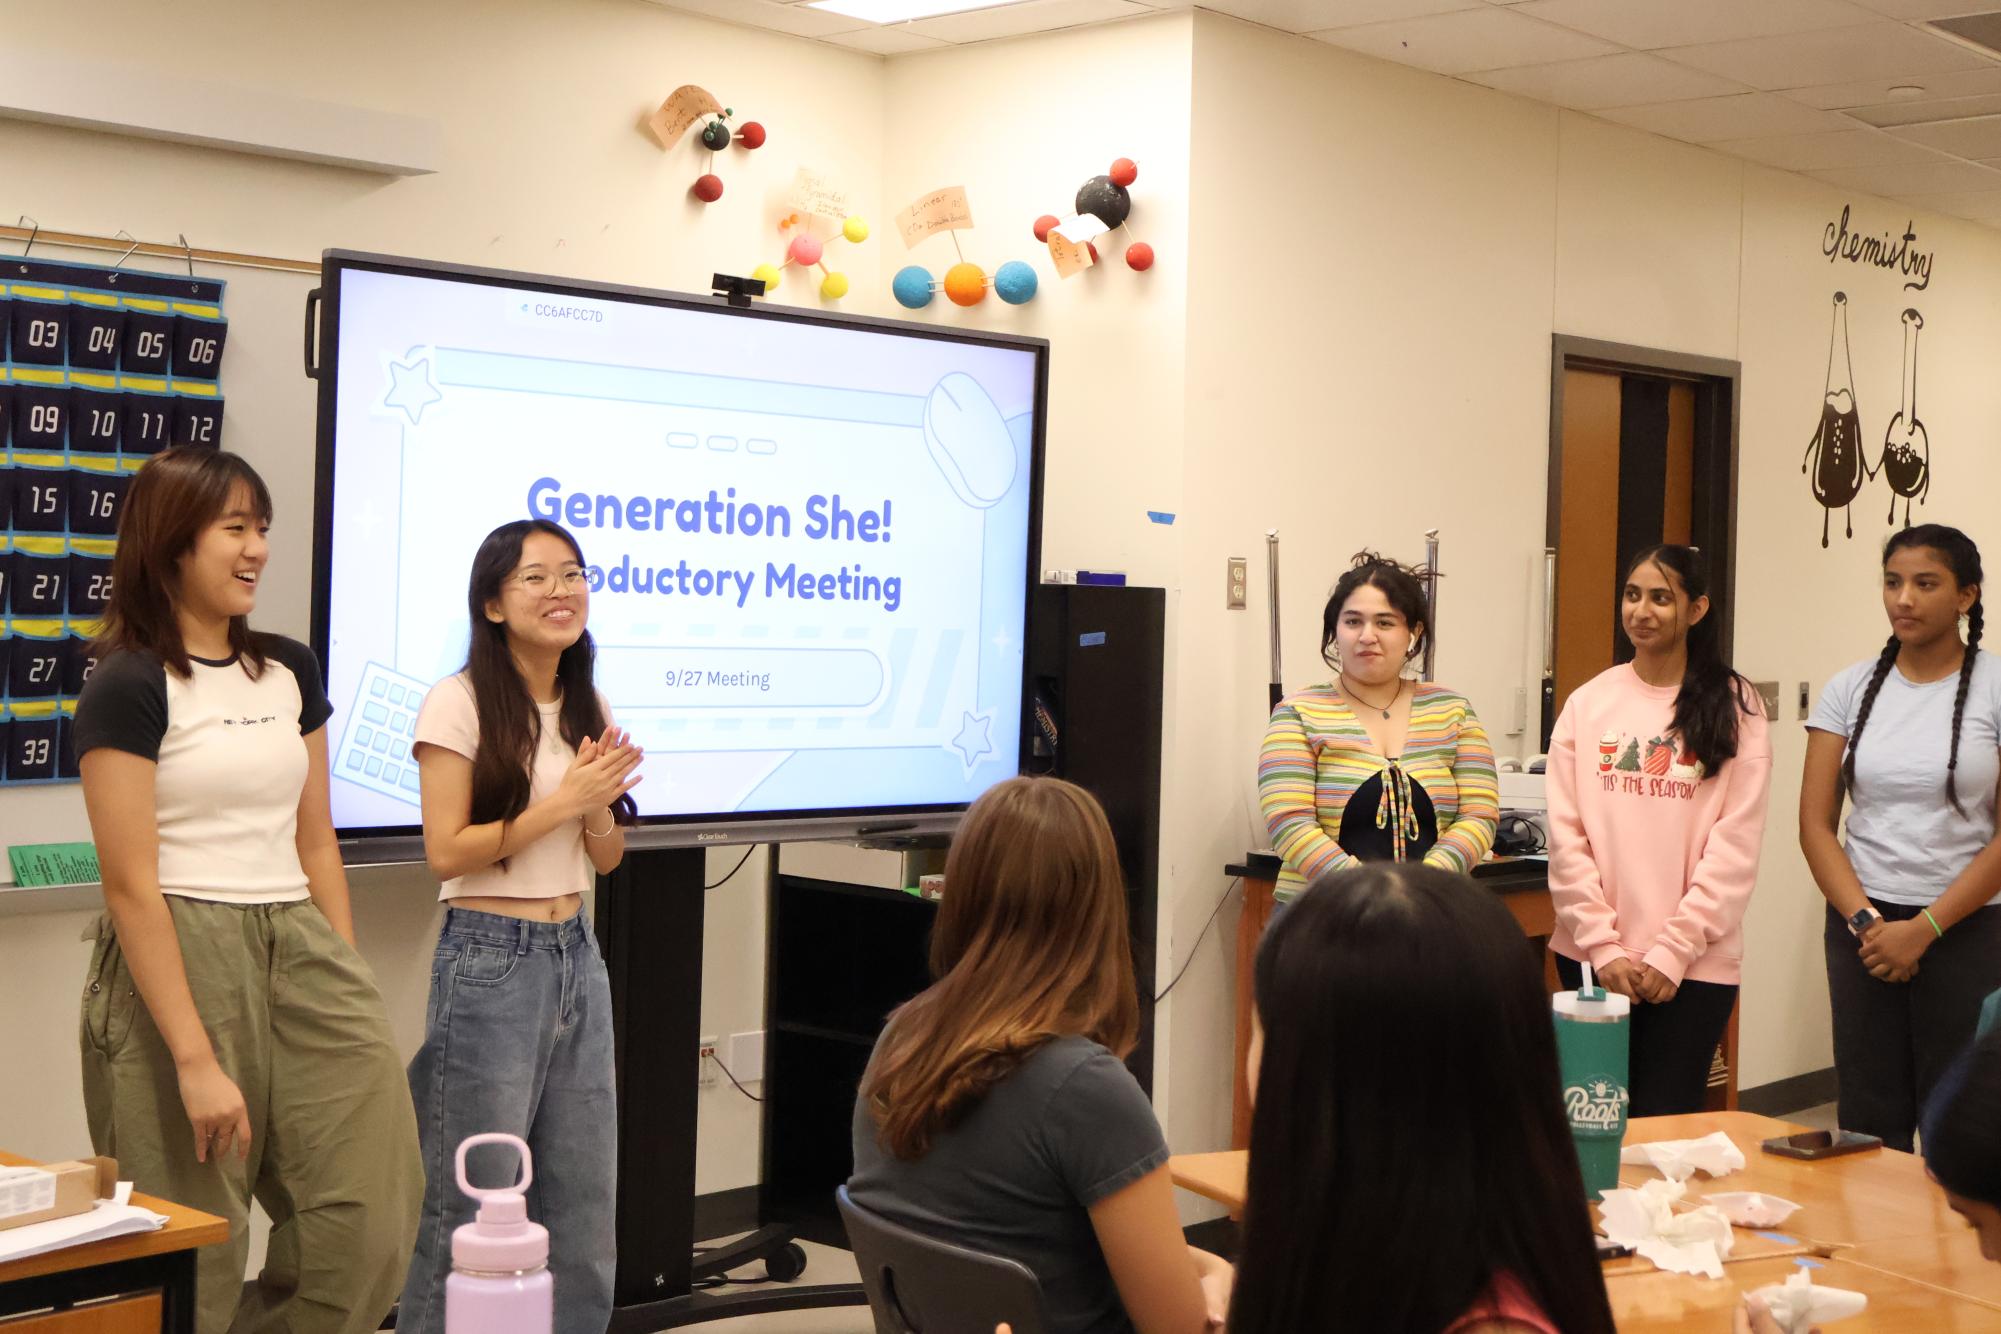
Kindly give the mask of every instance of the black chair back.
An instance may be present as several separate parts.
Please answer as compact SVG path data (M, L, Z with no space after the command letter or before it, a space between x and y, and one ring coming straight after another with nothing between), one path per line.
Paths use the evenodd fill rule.
M978 1252L921 1235L854 1204L843 1185L836 1191L837 1201L874 1317L877 1334L993 1334L997 1324L1007 1323L1014 1334L1050 1334L1039 1282L1031 1271L1017 1261Z

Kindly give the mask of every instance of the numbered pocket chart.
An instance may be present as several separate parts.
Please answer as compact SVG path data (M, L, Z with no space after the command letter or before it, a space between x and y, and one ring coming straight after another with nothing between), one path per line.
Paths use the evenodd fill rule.
M150 455L172 445L221 446L224 404L219 373L227 332L222 281L13 257L0 260L0 784L74 780L78 771L69 733L76 701L95 663L88 648L108 599L119 507L135 473Z

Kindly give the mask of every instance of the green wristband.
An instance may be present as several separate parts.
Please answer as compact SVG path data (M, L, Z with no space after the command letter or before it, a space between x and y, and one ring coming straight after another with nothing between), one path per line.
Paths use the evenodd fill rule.
M1938 925L1929 908L1921 909L1922 914L1933 928L1938 938L1942 939L1944 934L1942 928Z

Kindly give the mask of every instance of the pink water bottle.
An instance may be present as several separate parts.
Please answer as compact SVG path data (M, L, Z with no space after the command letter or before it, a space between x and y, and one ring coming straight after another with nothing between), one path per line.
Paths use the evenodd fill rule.
M526 1192L532 1181L532 1159L528 1145L515 1135L489 1132L468 1138L456 1150L457 1187L479 1204L475 1220L456 1229L452 1241L453 1270L446 1283L445 1334L553 1334L553 1278L547 1269L549 1242L547 1230L527 1218ZM502 1190L478 1190L467 1181L467 1150L486 1143L511 1145L520 1155L522 1175L519 1183Z

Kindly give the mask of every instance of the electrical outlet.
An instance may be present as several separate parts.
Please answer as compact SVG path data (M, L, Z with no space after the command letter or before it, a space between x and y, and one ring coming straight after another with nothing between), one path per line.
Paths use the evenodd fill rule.
M702 1087L713 1087L720 1080L716 1062L718 1043L716 1036L711 1035L698 1038L698 1059L699 1063L698 1084Z
M1235 610L1245 610L1247 606L1247 557L1229 557L1228 562L1228 573L1226 609Z

